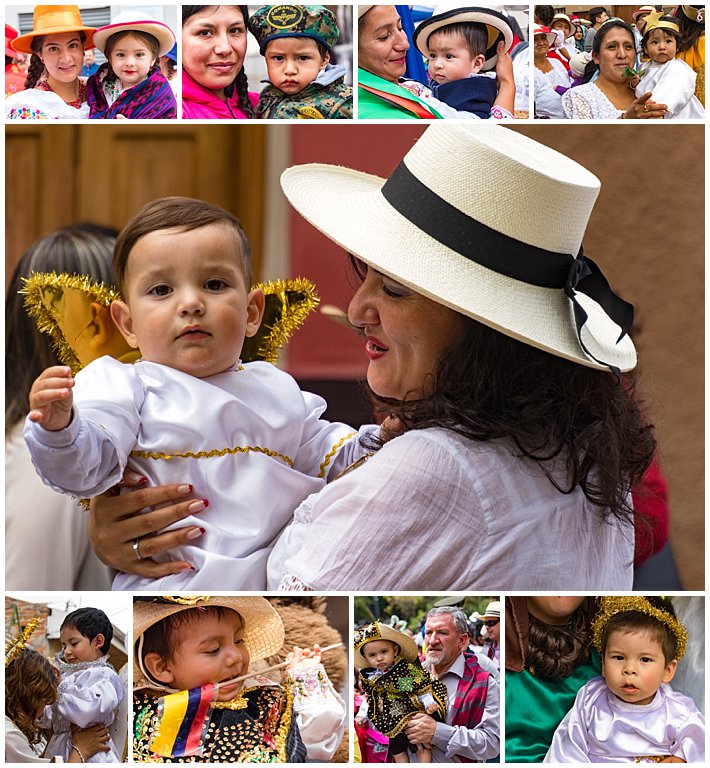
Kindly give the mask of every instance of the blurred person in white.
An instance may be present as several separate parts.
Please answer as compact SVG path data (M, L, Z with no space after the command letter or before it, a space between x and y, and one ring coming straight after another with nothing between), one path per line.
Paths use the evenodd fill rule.
M88 532L89 516L75 500L51 490L37 476L22 436L22 428L28 410L29 390L36 376L46 367L59 364L48 336L39 332L24 309L23 280L32 273L52 271L86 275L110 285L115 282L111 262L115 234L112 230L87 224L61 229L44 237L32 245L21 258L10 279L5 306L5 341L6 357L5 380L5 584L6 590L101 590L110 588L110 571L95 556L89 544ZM96 341L103 335L99 322L84 330Z

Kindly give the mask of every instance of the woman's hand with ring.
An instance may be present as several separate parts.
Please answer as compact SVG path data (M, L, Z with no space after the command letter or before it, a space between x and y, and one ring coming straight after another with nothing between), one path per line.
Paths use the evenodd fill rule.
M185 561L159 563L152 559L182 544L186 544L203 535L205 529L194 526L161 532L166 527L187 517L203 511L209 504L206 500L185 497L192 493L192 487L188 485L166 485L147 488L143 487L131 493L119 495L109 492L92 499L89 533L92 545L97 555L104 563L117 570L149 578L156 578L193 569L192 565ZM127 473L122 484L128 487L140 486L146 481L133 473Z
M667 109L667 105L657 103L651 100L652 92L647 92L640 97L634 100L631 105L621 116L625 119L663 119Z

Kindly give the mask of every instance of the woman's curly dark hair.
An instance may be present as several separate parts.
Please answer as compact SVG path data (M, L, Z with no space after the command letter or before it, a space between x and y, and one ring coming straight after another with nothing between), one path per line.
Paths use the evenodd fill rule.
M5 704L7 716L27 738L31 746L37 744L42 740L42 732L35 722L42 707L56 700L59 681L57 671L47 659L29 647L25 647L7 667L5 675L6 695Z
M579 486L604 518L633 519L629 488L639 480L649 466L656 446L652 427L645 419L634 391L634 377L625 373L622 381L609 371L600 371L551 354L507 336L472 319L462 317L463 330L444 353L432 381L423 383L423 391L434 393L424 397L414 391L405 401L379 397L370 390L370 398L376 413L398 415L407 429L446 428L474 441L507 440L522 458L536 462L559 492L569 495Z
M229 98L236 93L240 109L251 119L255 117L255 111L248 94L248 83L246 74L243 64L238 74L233 82L225 88L225 93ZM198 5L182 5L182 23L184 24L187 19L210 6ZM243 18L246 30L248 26L249 15L248 6L241 6L237 5L232 7L238 8Z
M591 642L583 610L577 609L569 623L565 625L546 625L529 613L529 628L528 645L525 661L526 666L534 671L535 675L544 678L567 678L581 664L585 663L589 660Z

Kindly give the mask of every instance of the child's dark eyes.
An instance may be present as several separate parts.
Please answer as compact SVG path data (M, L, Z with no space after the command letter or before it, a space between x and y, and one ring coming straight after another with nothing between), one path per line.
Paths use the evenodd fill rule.
M223 289L226 285L225 281L215 278L209 280L205 283L205 287L207 290L216 291Z
M150 289L149 294L161 297L165 296L170 294L172 290L169 285L163 284L158 285L154 286Z

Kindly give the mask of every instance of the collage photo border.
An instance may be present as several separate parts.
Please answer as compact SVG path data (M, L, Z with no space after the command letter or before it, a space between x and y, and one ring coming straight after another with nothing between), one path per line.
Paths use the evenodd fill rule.
M338 617L338 627L327 622L322 625L321 620L325 614L322 604L316 611L319 617L317 626L321 628L327 625L327 631L324 636L331 637L336 630L341 633L343 645L347 652L344 686L339 691L345 699L345 738L349 740L347 760L352 765L355 760L355 743L357 739L354 724L354 697L357 678L357 652L352 648L356 632L356 601L360 598L374 599L378 597L385 600L389 598L425 598L433 604L437 601L442 604L454 605L459 604L464 605L467 598L471 601L475 600L482 604L484 601L489 608L497 600L500 604L500 640L498 646L498 663L500 670L499 686L500 702L500 752L497 758L490 758L486 762L502 762L506 764L519 764L508 761L505 754L506 730L506 678L509 672L504 670L508 660L506 656L506 638L513 628L509 621L508 603L511 598L521 598L529 595L519 590L483 591L475 593L457 590L445 592L435 590L431 592L372 590L317 590L312 593L291 593L283 591L269 590L261 592L250 591L236 592L228 592L206 589L208 590L193 590L200 592L200 596L205 598L236 597L252 597L263 596L269 598L299 597L305 602L312 598L328 600L334 598L338 598L339 607L342 608L342 600L347 600L347 625L346 634L342 635L342 612ZM690 641L688 641L688 656L697 665L702 665L702 673L704 677L705 661L707 652L704 641L704 632L706 628L705 615L705 605L707 593L705 586L705 569L697 562L687 566L683 562L680 567L675 561L668 545L662 563L659 567L665 573L665 569L670 569L672 583L678 585L665 589L654 577L654 573L647 572L647 580L643 581L649 586L640 589L635 587L627 591L607 591L604 596L621 597L640 596L680 598L701 598L700 608L695 602L693 610ZM134 617L134 602L137 597L151 596L159 597L158 593L152 589L144 592L129 588L127 594L94 591L44 590L8 589L7 577L4 577L5 610L6 620L6 648L13 635L12 627L27 628L31 613L35 607L43 604L47 606L47 616L51 616L52 610L51 605L54 604L55 608L61 604L68 606L77 605L94 605L90 601L95 600L97 605L103 605L102 597L111 594L111 609L120 612L130 611ZM522 133L544 143L544 132L549 130L549 136L558 135L552 131L580 131L579 135L588 141L592 135L589 130L592 125L602 125L605 139L614 131L619 129L605 127L616 124L616 120L606 117L598 120L582 129L583 120L538 119L533 117L530 109L530 116L521 118L517 115L515 121L506 124L514 128L522 127ZM394 119L384 114L381 119L364 119L357 116L358 102L358 90L356 78L358 60L357 47L358 42L357 21L357 4L338 4L352 7L352 28L349 38L350 51L346 50L344 54L351 66L350 81L353 86L353 108L355 117L351 120L340 120L338 125L374 126L386 125L394 128L401 126L403 131L412 130L410 121ZM702 564L707 564L707 537L704 527L704 511L700 523L697 513L690 524L677 523L677 535L684 540L695 538L696 546L702 547ZM686 137L692 137L692 145L697 148L699 143L694 129L688 128L686 133L678 126L661 128L657 125L646 127L645 120L637 120L633 123L638 126L643 124L644 128L638 130L656 131L655 140L666 131L666 140L675 146ZM135 631L135 621L129 621L123 639L126 648L121 653L121 658L126 657L124 682L130 686L125 690L132 691L136 666L132 662ZM303 129L302 116L311 117L315 115L303 113L300 117L293 114L288 119L262 119L260 123L268 127L264 129L265 133L271 131L274 125L292 126L299 125L299 131L320 129ZM320 686L319 690L325 699L330 695L319 676L316 683L313 678L297 677L294 672L296 699L309 686ZM693 499L697 499L702 492L702 484L695 479L689 483L692 487L685 495L679 490L677 498L681 498L680 507L684 509L691 509ZM648 228L657 234L663 230L660 222L652 223L653 209L645 200L634 200L645 218ZM5 225L5 246L8 251L8 241L11 236L12 222L8 220L8 200L12 181L6 172L5 186L6 204L3 214ZM686 440L691 441L697 438L700 431L695 426L686 430L678 428L671 438L679 442ZM125 759L129 764L139 764L131 758L131 735L136 727L132 719L129 705L126 737L127 741L128 755ZM18 122L10 120L5 116L5 141L3 151L3 160L8 169L8 127L13 131L17 130ZM698 686L696 681L691 680L691 674L685 671L682 675L685 686L684 690L692 689L702 694L704 707L704 694L706 685ZM165 9L173 9L176 20L180 18L180 4L162 3L147 5L133 4L137 7L151 9L159 7ZM45 124L40 127L35 124L31 129L26 127L27 123L23 123L23 128L19 129L18 133L33 131L37 135L54 130L58 133L66 128L53 128ZM130 130L137 133L141 132L143 125L162 126L167 131L171 130L164 121L150 119L142 121L140 125L132 124ZM216 134L217 121L198 119L184 121L178 118L169 122L176 124L192 125L196 124L214 126ZM679 124L684 126L699 125L703 127L702 151L704 156L707 123L703 120L680 120ZM702 586L702 588L685 590L681 587L683 571L688 566L691 577L695 587ZM662 365L653 359L649 367L654 369L656 375L659 379L664 375L668 375L672 367ZM528 64L529 88L529 99L532 100L534 88L533 82L535 70L531 55ZM85 126L80 120L65 116L62 122L65 126L82 124L81 132L96 130L102 130ZM682 240L680 246L697 247L698 232L687 233L686 239ZM628 286L623 284L624 279L614 267L609 270L612 281L622 283L622 295ZM673 427L682 418L687 418L688 410L677 409L672 415ZM589 595L587 591L570 590L567 595L571 597L599 597L596 595ZM267 643L264 648L263 659L275 657L277 652ZM263 63L260 56L254 55L250 65L255 73ZM698 631L700 627L703 632L702 647L699 647L698 639L693 643L692 630ZM527 6L529 20L528 39L533 27L533 4ZM228 122L233 126L229 129L235 133L245 127L233 121L219 121L222 126ZM484 615L480 613L479 607L469 617L469 621L474 624ZM573 162L578 161L584 166L586 156L581 150L578 156L569 155ZM12 270L8 268L8 259L20 254L13 255L8 252L6 263L6 291ZM664 350L670 351L677 342L675 336L672 340L664 339ZM533 595L541 597L552 597L551 591L529 590ZM43 639L47 654L50 650L49 633L49 618L46 625L47 637ZM665 381L656 387L661 396L671 388ZM649 316L641 319L644 333L646 330L645 322L653 328L654 319ZM675 288L676 292L674 298L681 294L682 287L687 284L679 280ZM179 63L182 44L178 33L176 57ZM404 625L396 620L400 617L394 616L391 623L392 627L402 629ZM11 8L21 8L23 13L33 7L31 5L21 6L13 4ZM638 3L622 3L618 6L630 7L639 7ZM610 261L621 253L613 251L612 245L612 254L606 258ZM620 193L619 198L612 202L615 205L623 204L623 198ZM661 272L652 273L654 280L662 280ZM51 644L53 651L58 649L58 640L53 639ZM381 617L386 622L391 616L382 615L373 619L378 622ZM59 627L53 625L54 638L58 638ZM650 291L651 301L658 300L658 294ZM250 53L255 54L253 40L250 40ZM521 659L522 669L526 669L523 650ZM592 631L593 624L587 623L585 632ZM176 77L181 78L181 68L178 63ZM287 754L297 755L298 751L292 745L288 748L295 750ZM705 244L705 231L703 218L702 241ZM642 103L638 108L647 113L649 111ZM693 365L704 366L704 362L695 360ZM292 620L286 613L284 613L284 622ZM698 459L704 471L705 463L704 459ZM6 510L6 528L3 536L7 537L7 507ZM603 236L598 235L597 251ZM417 617L421 614L421 606L417 606ZM6 467L8 439L6 431ZM140 555L134 542L134 549L140 560ZM576 607L574 611L567 616L577 616ZM588 9L594 6L585 5L577 7ZM510 4L520 9L523 4ZM555 138L551 143L553 147L559 139ZM573 763L573 758L568 754L567 760ZM704 451L704 440L701 436L702 451ZM690 613L691 609L687 604L684 609ZM675 623L672 631L678 636ZM688 192L688 197L694 197L694 192ZM84 3L78 6L82 9L88 5ZM177 100L179 109L181 109L179 95ZM113 11L116 6L105 6ZM672 283L674 278L669 275L668 280ZM228 762L228 756L224 756L223 762ZM658 253L661 254L661 245L658 245ZM204 725L203 737L208 728ZM610 210L612 204L609 203L606 210ZM129 6L120 6L123 11ZM705 343L703 338L702 348L704 351ZM707 188L707 182L703 191L704 195ZM4 543L7 548L7 541L4 537ZM698 527L703 534L699 536ZM182 591L184 595L193 594ZM6 49L8 39L6 31ZM320 241L314 241L316 247ZM6 296L6 305L10 302ZM649 348L649 341L644 341ZM173 690L167 685L166 690ZM643 610L647 613L653 609ZM9 9L5 6L6 15ZM316 117L324 117L322 113ZM559 126L569 126L564 129ZM698 372L697 366L693 371ZM312 151L310 147L305 151ZM669 156L673 158L673 151ZM6 406L8 400L6 392ZM119 643L116 647L120 647L120 636ZM349 160L343 164L349 164ZM664 386L670 388L664 390ZM681 571L680 575L675 571ZM664 254L669 252L665 249ZM6 55L6 66L8 60ZM110 613L107 606L106 611Z

